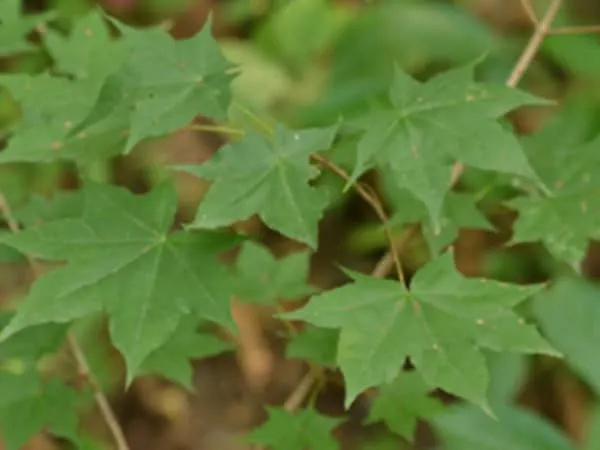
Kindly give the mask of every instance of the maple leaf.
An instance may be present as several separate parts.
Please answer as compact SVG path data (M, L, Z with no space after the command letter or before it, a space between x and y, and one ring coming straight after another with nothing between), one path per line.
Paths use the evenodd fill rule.
M308 448L323 450L333 450L338 448L337 443L331 434L331 430L340 423L341 419L328 417L317 413L314 409L303 409L292 413L280 408L267 407L269 418L264 424L250 432L245 439L247 443L262 444L273 450L304 450Z
M378 421L384 421L392 431L407 439L412 441L418 419L428 419L443 409L443 405L441 401L430 396L430 389L416 372L401 372L393 382L382 385L379 393L372 403L368 418L366 423L374 423Z
M241 140L222 148L206 163L200 166L181 168L194 175L214 181L200 205L192 227L205 228L216 228L246 219L256 214L270 227L290 238L306 243L312 248L316 248L318 224L328 200L308 183L319 174L319 170L309 163L309 154L328 147L334 138L336 127L295 131L278 126L272 141L258 133L250 132Z
M43 222L71 217L77 217L81 215L83 210L83 206L84 196L81 190L75 191L59 191L50 198L46 198L38 195L32 195L26 203L14 211L15 219L26 226L32 226L39 225Z
M228 235L213 233L169 232L177 204L176 192L172 185L166 184L143 196L134 195L123 189L105 185L89 184L84 189L84 204L82 217L57 220L3 238L4 243L32 256L52 260L67 260L68 264L45 274L36 281L14 317L0 335L0 341L27 327L50 322L63 323L104 310L109 316L112 341L125 357L130 380L146 357L168 340L183 317L190 314L235 328L230 314L231 280L228 271L214 260L214 254L236 243L237 239Z
M0 55L5 55L30 50L35 47L26 41L26 35L33 30L39 25L55 17L55 12L50 11L39 14L22 14L22 0L2 0L0 3Z
M475 229L494 230L493 226L478 208L473 195L463 193L447 192L440 212L439 227L435 227L424 204L407 189L397 187L389 174L383 171L382 176L383 184L391 204L394 208L394 212L390 219L391 225L400 224L420 223L422 232L432 255L438 254L444 248L456 240L459 234L460 229Z
M30 372L19 374L0 372L0 429L4 444L8 450L18 450L35 435L45 429L57 436L70 439L74 442L79 441L77 407L79 394L75 391L56 380L42 383L37 375Z
M22 112L20 120L13 130L7 146L0 154L0 163L23 162L47 162L64 159L86 162L108 157L118 153L126 139L123 128L116 132L114 118L75 135L70 134L77 123L84 119L93 106L98 90L98 84L95 80L73 81L44 74L35 76L27 75L9 75L0 77L0 84L6 87L19 104Z
M252 242L245 242L238 257L236 267L236 296L243 301L263 303L271 303L281 300L287 300L296 299L312 293L315 290L306 284L309 270L310 256L308 252L302 252L294 253L280 259L276 259L267 248Z
M336 367L336 354L339 337L339 331L330 329L314 327L309 327L294 335L286 348L286 353L287 357L310 361L325 367Z
M469 166L536 178L515 136L498 123L497 119L513 109L526 104L543 104L548 103L525 93L500 85L473 82L474 63L442 73L422 84L400 70L396 70L389 94L390 108L377 110L356 122L366 131L358 144L357 160L352 177L353 181L371 166L386 167L393 175L398 187L406 188L425 204L435 226L439 226L439 216L445 194L449 190L452 162L459 161Z
M230 98L229 84L232 79L230 72L233 66L224 58L211 34L211 27L209 22L201 32L189 39L175 40L163 29L136 30L120 25L124 33L127 56L126 61L118 70L107 77L93 110L74 130L72 134L89 132L107 121L119 133L127 129L127 139L121 151L128 151L143 139L164 135L188 124L198 115L225 117Z
M510 285L489 280L467 278L455 270L452 254L447 253L428 264L416 274L409 292L398 282L353 273L355 281L342 287L314 296L304 308L281 315L289 319L301 319L318 326L341 329L337 352L337 361L344 375L346 383L346 406L350 405L357 395L366 388L394 380L408 355L428 385L437 386L487 409L486 392L489 378L485 360L479 347L508 352L559 354L538 334L534 327L526 324L511 308L540 290L542 285L524 286Z
M526 141L527 154L535 170L547 189L537 195L513 199L507 203L520 213L514 225L514 232L511 243L541 241L554 256L570 263L577 263L582 260L586 253L589 240L600 238L600 152L600 136L584 143L582 130L575 128L575 132L565 125L571 121L564 117L559 117L541 132Z
M76 22L68 38L50 29L43 35L45 44L56 61L56 71L70 75L75 79L52 77L47 74L33 76L25 75L1 76L0 83L7 87L20 106L22 113L21 121L15 129L7 147L0 155L0 162L45 162L61 159L69 159L86 162L109 157L120 153L127 139L127 127L114 117L109 117L106 121L89 127L84 131L73 133L74 128L87 117L95 104L105 78L121 66L126 56L124 43L111 38L109 30L100 11L95 10Z
M44 42L55 62L57 72L71 75L79 79L95 79L101 84L107 76L117 70L125 62L126 49L123 41L117 41L112 37L105 18L100 9L96 8L77 20L69 34L65 36L51 29L46 31L43 36Z
M232 345L221 340L211 334L198 332L196 320L184 318L170 338L162 345L151 353L142 364L140 368L141 373L159 374L183 386L189 390L193 390L192 380L193 372L190 360L213 356L234 349Z
M17 359L24 362L36 362L39 358L45 354L53 352L59 349L64 339L66 328L60 324L45 324L37 326L31 327L25 330L15 333L11 337L0 343L0 365L1 363ZM9 322L14 317L14 313L4 313L0 315L0 330L4 329Z

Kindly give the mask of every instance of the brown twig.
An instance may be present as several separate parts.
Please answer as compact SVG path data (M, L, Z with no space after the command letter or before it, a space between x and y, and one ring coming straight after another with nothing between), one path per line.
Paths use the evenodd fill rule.
M596 33L600 32L600 25L581 25L579 26L568 26L551 29L549 33L551 35L560 35L579 34L592 33Z
M77 366L80 376L87 381L92 389L93 395L102 417L108 428L113 438L118 450L129 450L129 447L115 414L110 405L106 397L100 388L96 378L91 371L86 357L77 339L73 333L68 333L66 339L69 349L72 354ZM11 232L16 234L20 232L20 227L12 212L9 204L4 194L0 192L0 209ZM42 272L42 268L34 258L27 254L24 254L32 271L34 278L38 278Z
M78 341L73 333L67 333L67 343L75 361L78 367L79 372L83 379L87 380L92 390L95 401L106 424L112 435L118 450L129 450L129 446L122 430L119 424L115 414L100 387L97 380L91 371L86 357Z
M370 191L370 189L358 182L352 184L359 195L369 204L384 226L387 239L390 245L390 254L389 258L393 261L397 274L399 280L403 286L407 287L406 279L404 273L399 254L394 244L395 240L389 224L389 219L382 203L375 193ZM346 181L350 181L350 176L342 169L329 160L317 154L311 154L312 159L321 164L342 178Z
M532 5L530 0L521 0L521 5L524 11L530 20L534 25L538 25L539 23L536 13Z
M535 30L527 45L521 54L508 79L505 84L510 87L515 87L522 78L524 74L531 64L539 49L541 44L550 31L552 23L562 3L562 0L553 0L540 22L536 25Z
M304 377L301 380L285 401L282 408L289 412L294 412L300 407L310 392L312 387L318 378L318 370L311 367Z

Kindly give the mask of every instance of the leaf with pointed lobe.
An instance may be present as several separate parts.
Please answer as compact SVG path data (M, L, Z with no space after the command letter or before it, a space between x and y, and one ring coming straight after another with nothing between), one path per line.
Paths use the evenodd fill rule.
M438 254L441 250L454 242L458 236L461 229L473 229L494 230L493 226L478 208L474 196L469 194L450 192L445 197L440 214L439 227L434 226L424 204L407 189L397 187L391 177L383 170L383 183L387 190L387 195L394 208L394 212L390 219L391 224L401 224L420 223L422 232L428 245L431 254Z
M151 353L141 365L140 370L143 373L159 374L181 385L189 390L193 390L192 380L193 376L192 360L214 356L233 349L233 345L226 343L212 334L197 331L197 321L188 318L184 318L173 333L165 343Z
M216 262L215 254L239 242L236 238L220 233L169 232L177 204L174 187L166 183L145 196L134 195L122 188L90 183L84 189L85 197L82 217L52 221L4 238L2 242L34 257L69 262L38 278L14 317L0 335L0 342L28 327L51 322L62 323L103 311L108 314L112 341L123 354L127 365L128 380L132 378L148 355L167 341L183 318L190 315L214 321L235 330L229 307L232 289L229 271Z
M163 29L157 27L144 30L133 29L122 25L126 50L125 64L106 78L94 107L86 118L71 133L90 133L97 128L113 128L116 135L126 131L126 141L118 147L117 153L128 152L139 142L147 138L162 136L188 125L195 116L202 115L219 118L225 118L230 99L229 85L232 79L230 72L232 65L225 59L211 33L211 26L209 22L201 32L191 38L176 40Z
M336 127L293 131L278 125L272 141L260 134L250 132L241 140L223 147L206 163L197 167L188 167L184 169L199 177L213 180L212 185L200 205L192 227L203 228L216 228L249 218L255 213L271 228L290 238L307 244L316 249L318 225L328 200L309 184L320 172L310 164L309 157L311 153L328 148L335 135Z
M566 143L560 139L547 146L544 132L538 137L531 138L527 147L527 154L540 178L547 187L547 192L535 196L519 197L507 203L520 213L514 225L513 243L541 241L553 255L570 263L578 263L584 258L590 239L600 239L600 136L586 143Z
M309 448L323 450L336 450L339 446L331 434L332 429L340 423L340 419L325 416L312 409L302 409L292 413L280 408L267 407L269 418L265 423L251 431L245 438L246 442L265 445L272 450L305 450Z
M43 36L44 42L55 62L57 72L70 75L81 80L92 79L101 84L108 75L115 71L123 64L126 55L124 41L115 39L111 34L106 18L99 9L93 9L84 16L77 19L67 36L51 29L46 31Z
M312 297L307 306L282 316L291 319L299 319L321 327L341 329L337 352L337 362L343 372L346 383L346 407L350 404L364 389L394 380L408 355L428 385L439 387L487 409L486 394L489 378L485 360L480 347L527 353L559 354L538 333L511 309L541 289L542 285L522 286L510 285L489 280L468 278L456 271L452 255L447 253L428 264L417 273L408 292L397 281L377 279L369 276L354 274L354 282Z
M440 400L433 398L430 394L431 390L417 373L413 372L401 372L394 381L383 385L372 403L368 418L367 423L374 423L378 421L384 421L391 430L408 440L412 442L418 420L427 420L443 409L443 405Z
M273 303L279 300L290 300L297 299L312 293L314 289L307 285L310 255L306 252L293 253L281 258L276 259L267 248L251 241L243 243L236 265L236 294L238 299L242 301L262 303Z
M4 57L11 54L27 51L35 48L31 43L27 41L27 34L56 15L53 11L35 14L23 14L23 5L21 0L2 0L0 3L0 55Z
M114 128L115 118L109 118L106 122L90 128L83 132L71 134L77 123L84 119L93 106L98 92L98 83L92 80L69 80L43 74L34 76L28 75L10 75L0 76L0 84L7 88L20 106L21 114L19 122L14 126L6 148L0 151L0 163L29 162L37 162L41 163L59 160L74 160L80 162L87 162L110 157L120 152L120 147L125 141L125 128Z
M20 374L0 373L0 430L3 442L7 450L19 450L35 435L44 430L56 436L66 438L76 443L79 439L77 406L80 394L56 380L43 382L35 375L31 373ZM5 393L1 391L10 390Z
M390 107L375 111L356 122L366 131L358 145L358 157L352 176L354 180L372 166L385 167L392 173L398 187L407 189L425 204L433 225L438 227L444 198L449 189L452 164L456 161L478 168L520 175L535 179L535 174L532 170L515 136L498 123L498 119L515 108L528 104L544 104L548 103L523 92L505 86L474 82L474 63L439 74L424 83L419 82L397 68L389 93Z
M293 337L286 349L286 353L287 357L310 361L318 365L332 368L336 366L336 354L339 337L339 332L328 328L308 327Z
M15 360L35 363L41 356L58 350L63 342L66 332L66 327L61 324L43 324L38 326L34 326L20 331L4 341L0 343L0 365L6 361ZM0 313L0 330L4 329L16 313Z

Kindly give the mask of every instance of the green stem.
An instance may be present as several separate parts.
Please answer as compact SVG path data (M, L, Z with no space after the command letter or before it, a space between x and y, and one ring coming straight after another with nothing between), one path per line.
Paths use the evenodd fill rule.
M268 135L271 136L274 134L274 127L265 120L258 115L242 104L234 101L232 104L234 106L247 116L260 128Z

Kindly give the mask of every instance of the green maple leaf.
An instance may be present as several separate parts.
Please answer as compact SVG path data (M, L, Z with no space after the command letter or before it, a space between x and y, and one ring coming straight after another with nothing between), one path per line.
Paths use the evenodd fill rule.
M336 367L336 355L339 336L339 331L330 329L314 327L308 327L298 334L294 336L286 348L286 355L290 358L295 358L303 360L308 360L321 366L332 367Z
M306 284L309 270L310 256L308 252L302 252L294 253L280 259L276 259L267 248L252 242L247 242L243 245L237 260L236 269L236 296L243 301L263 303L271 303L281 300L287 300L296 299L312 293L315 290Z
M318 413L313 409L303 409L291 414L283 409L268 407L267 409L269 416L268 421L248 434L245 439L247 443L261 444L272 450L304 450L308 449L331 450L337 449L338 445L330 431L340 423L341 419L327 417Z
M231 281L228 271L214 260L214 255L238 241L233 237L211 233L169 232L177 204L176 192L171 184L163 185L146 196L136 196L121 188L104 185L89 184L85 188L83 216L53 221L3 238L3 242L35 257L52 260L67 260L68 264L52 271L37 279L17 313L0 336L0 341L27 327L50 322L63 323L101 311L108 313L112 340L125 357L130 380L146 357L168 340L183 317L191 314L234 328L229 308Z
M20 105L22 113L19 121L12 131L7 147L0 152L0 163L23 162L47 162L63 159L70 159L83 162L95 160L115 155L126 140L125 127L115 132L115 118L110 118L106 122L90 128L85 131L72 135L71 131L88 113L92 108L98 92L98 83L94 80L72 81L62 78L56 78L46 74L37 76L23 75L0 76L0 84L8 88L11 94Z
M401 224L420 223L422 232L432 254L439 254L441 250L456 240L459 234L460 229L474 229L495 230L492 225L477 207L474 196L467 194L450 192L446 194L440 213L439 226L435 227L424 204L408 190L396 186L393 179L384 171L383 183L387 190L388 197L395 210L389 221L393 224Z
M389 94L391 108L375 111L357 123L367 131L358 144L357 161L351 178L355 179L371 166L387 167L393 176L398 187L406 188L425 204L435 226L439 225L439 216L444 197L449 188L452 162L459 161L469 166L535 178L518 141L511 132L503 128L497 121L501 116L522 105L546 103L528 94L500 85L477 83L473 81L474 63L440 74L423 84L397 69Z
M316 248L318 224L328 200L308 183L320 173L309 161L309 154L328 147L334 138L336 127L294 131L278 126L272 141L257 133L250 132L240 141L222 148L206 163L198 167L183 168L196 176L215 181L200 205L192 227L215 228L246 219L256 214L270 227L290 238L306 243L312 248Z
M54 220L80 216L83 210L84 196L81 190L74 191L60 191L54 194L51 198L47 198L33 194L28 201L14 212L15 219L26 226L32 226L39 225L44 222Z
M60 324L45 324L32 327L14 334L11 337L0 343L0 364L13 360L35 363L43 355L58 350L63 342L66 330L64 326ZM4 313L0 315L0 330L4 329L14 316L14 313Z
M374 423L383 420L391 430L408 440L412 441L417 424L418 419L427 420L443 409L443 405L441 401L430 396L430 389L416 372L401 372L395 380L382 386L378 395L373 401L371 409L366 423Z
M416 274L409 293L399 282L354 274L355 282L313 297L304 308L282 315L287 318L300 319L321 327L341 329L337 353L337 361L345 377L347 406L366 388L394 380L408 355L428 385L436 386L487 408L486 392L489 378L485 360L480 347L498 351L513 352L558 354L541 336L533 326L528 325L511 308L540 290L542 285L526 286L508 285L490 280L466 278L455 269L452 255L447 253L428 264Z
M76 128L73 133L89 132L102 124L111 125L117 134L127 129L127 139L120 151L129 151L135 144L147 138L165 135L188 124L198 115L225 118L230 99L229 85L232 78L230 72L233 66L224 58L211 34L210 22L201 32L189 39L176 40L160 27L147 30L135 30L122 26L127 55L125 64L107 77L93 110Z
M513 243L541 241L554 256L571 263L577 263L582 260L586 253L589 239L600 239L600 136L583 144L581 130L575 134L566 124L571 122L567 118L559 117L556 122L550 124L545 130L527 141L527 153L532 165L547 188L546 191L536 196L520 197L507 203L519 212L519 216L514 225Z
M72 75L78 79L94 79L102 83L107 76L119 68L125 60L125 47L123 41L117 41L112 37L103 15L99 9L95 9L76 21L73 28L67 37L53 30L48 30L44 35L44 41L51 55L55 61L56 69L59 73Z
M79 441L77 407L80 394L56 380L43 382L34 374L28 372L24 374L13 374L0 371L0 430L6 450L18 450L35 435L43 430L47 430L54 435L69 439L74 442Z
M30 14L26 15L22 14L22 0L2 0L0 3L0 55L16 53L31 50L34 46L26 41L26 35L33 30L39 25L55 16L55 12L48 12L40 14Z
M142 373L159 374L193 391L192 377L193 373L191 360L213 356L234 349L232 345L221 340L212 334L197 332L197 321L187 318L180 323L171 337L161 346L150 354L142 364L140 369Z

